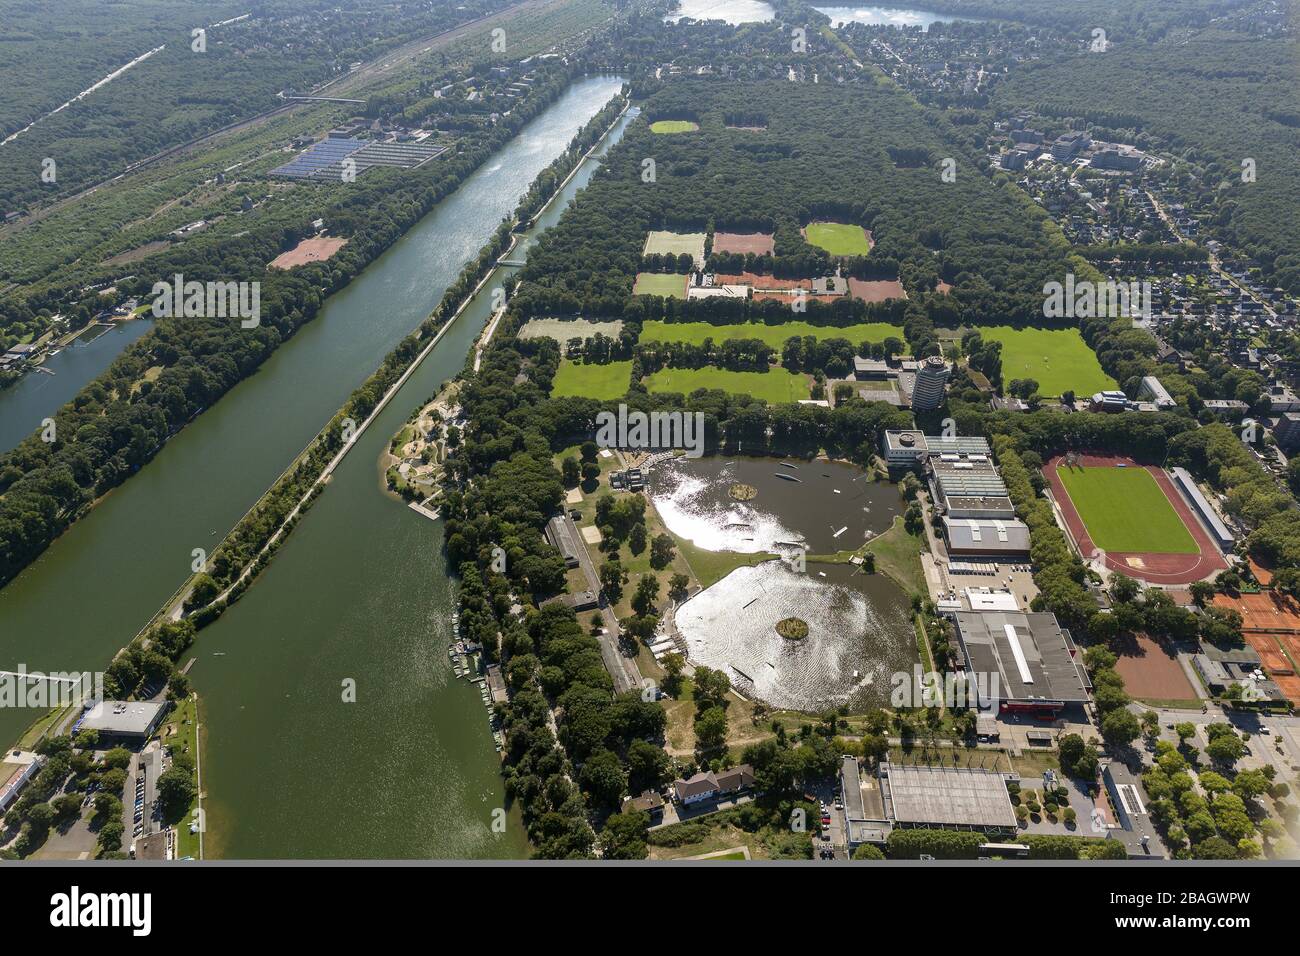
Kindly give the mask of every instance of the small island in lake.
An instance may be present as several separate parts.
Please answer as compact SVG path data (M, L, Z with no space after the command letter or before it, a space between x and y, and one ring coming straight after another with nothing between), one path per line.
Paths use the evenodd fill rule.
M788 640L802 640L808 636L809 630L807 622L797 617L788 617L776 623L776 629L779 635Z
M743 483L733 483L728 490L729 496L734 500L743 502L752 500L757 496L758 492L754 486Z

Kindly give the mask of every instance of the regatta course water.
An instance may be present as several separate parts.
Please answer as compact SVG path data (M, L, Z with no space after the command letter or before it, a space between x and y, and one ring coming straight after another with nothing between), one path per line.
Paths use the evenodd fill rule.
M443 639L426 624L449 617L451 595L439 551L439 526L381 494L376 456L404 418L460 366L488 308L483 301L461 319L352 453L265 576L223 620L200 634L192 676L204 699L209 738L202 771L210 805L211 846L239 856L340 856L519 855L525 842L517 826L481 834L479 820L504 801L484 708L476 695L453 679ZM100 671L189 575L192 548L211 550L399 340L423 320L532 182L622 85L618 78L594 77L579 81L341 292L257 371L167 443L157 457L73 527L0 594L0 670ZM38 714L19 708L0 709L0 737L12 742ZM259 623L284 600L290 613L264 632ZM341 704L341 681L357 680L357 704ZM305 550L306 575L293 564ZM338 714L320 708L332 699Z
M204 852L225 857L501 858L523 856L528 848L518 815L504 816L505 832L493 830L494 815L505 809L497 755L477 686L455 679L448 656L454 593L442 553L443 527L383 492L382 453L408 416L462 369L473 343L491 317L493 289L506 286L517 269L500 267L335 471L327 491L303 519L257 584L219 621L203 631L195 681L203 699L210 744L205 753L204 775L211 839ZM589 159L509 258L522 259L536 236L552 225L599 164ZM617 80L602 80L582 117L588 119L620 87ZM344 703L343 681L355 681L356 702ZM623 118L601 149L619 139L629 119ZM249 682L249 669L263 676Z

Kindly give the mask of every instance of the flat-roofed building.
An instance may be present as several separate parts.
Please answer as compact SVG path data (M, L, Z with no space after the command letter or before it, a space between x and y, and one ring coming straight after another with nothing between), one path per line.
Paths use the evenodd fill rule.
M1273 430L1274 437L1279 447L1289 454L1300 448L1300 413L1294 412L1286 412L1281 415Z
M7 751L0 761L0 814L4 813L17 799L24 787L40 770L45 758L31 751Z
M971 676L968 685L976 688L982 710L997 705L1002 713L1026 712L1045 717L1053 717L1066 706L1086 703L1090 698L1090 684L1075 645L1068 631L1062 628L1053 614L1044 612L998 611L958 611L950 615L955 623L967 670ZM994 674L997 678L996 689L992 682Z
M966 557L983 556L1006 559L1016 559L1028 556L1030 551L1029 529L1025 523L1013 518L1009 519L995 518L991 519L957 518L944 516L943 521L943 530L949 554Z
M148 739L156 729L169 707L168 702L138 701L103 701L95 704L86 711L76 725L75 730L96 730L103 738L140 743Z
M904 765L882 762L878 772L887 815L893 826L901 828L938 827L1000 832L1016 830L1017 821L1003 774L991 770L942 766Z
M928 465L935 505L950 517L986 519L1013 519L1015 512L1006 487L988 453L961 454L945 452L929 456Z
M900 469L916 467L929 457L946 454L991 456L991 450L986 439L976 436L928 436L919 430L891 430L885 432L882 442L882 450L888 466L892 469Z
M1226 554L1232 552L1235 546L1235 538L1201 492L1193 476L1185 468L1175 467L1169 470L1175 485L1206 528L1217 546Z
M1107 835L1120 840L1125 846L1129 859L1162 859L1166 857L1163 845L1151 820L1148 809L1149 798L1139 778L1133 775L1124 764L1110 760L1102 766L1103 779L1119 825L1108 829Z
M1007 589L977 588L965 588L963 592L971 611L1014 611L1019 610L1020 606L1013 592Z

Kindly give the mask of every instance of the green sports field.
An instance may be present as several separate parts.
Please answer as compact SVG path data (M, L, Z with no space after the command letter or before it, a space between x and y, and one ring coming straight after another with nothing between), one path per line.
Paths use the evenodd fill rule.
M834 338L846 339L855 346L864 341L879 343L891 336L903 340L903 328L886 323L860 323L842 327L815 326L805 321L791 321L776 325L755 322L717 325L706 322L666 322L659 319L644 322L640 338L640 342L684 342L699 345L708 337L719 343L729 339L758 339L779 350L786 340L793 336L815 336L819 341Z
M649 255L656 254L678 256L684 253L690 255L699 263L703 263L706 238L706 234L702 232L692 233L681 233L664 230L654 230L647 233L647 237L642 254Z
M698 389L720 389L729 393L749 395L773 403L791 403L810 397L810 377L775 367L767 372L734 371L710 367L697 369L665 368L648 376L645 384L650 392L677 392L688 394Z
M632 361L617 361L604 364L581 364L564 360L557 370L553 384L552 397L566 397L573 396L604 400L619 398L625 395L629 386Z
M809 223L804 230L807 242L823 249L834 256L866 255L870 252L871 244L863 227L849 224L828 222Z
M686 294L688 277L684 275L649 273L638 273L633 288L633 295L652 295L666 297L686 298Z
M1039 383L1040 395L1058 397L1065 391L1072 390L1081 398L1099 391L1118 388L1117 383L1102 370L1096 355L1084 341L1077 329L1014 328L1007 326L976 327L984 339L1002 341L1002 378L1004 385L1015 379L1031 378Z
M660 120L650 124L650 130L657 134L672 134L696 131L700 128L696 122L680 120Z
M1199 550L1191 535L1154 479L1146 470L1138 467L1066 467L1062 463L1057 472L1095 545L1105 551L1180 554L1196 554Z

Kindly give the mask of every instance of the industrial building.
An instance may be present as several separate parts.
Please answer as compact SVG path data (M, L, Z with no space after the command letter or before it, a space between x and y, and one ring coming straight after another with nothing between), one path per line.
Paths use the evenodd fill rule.
M867 843L884 845L893 829L941 827L997 833L1014 832L1018 825L1006 785L1008 775L987 769L881 763L875 776L863 777L857 758L847 755L841 758L840 780L847 843L851 848Z
M1069 632L1061 627L1053 614L1045 612L995 611L954 611L949 613L955 624L971 686L980 694L980 709L988 710L996 705L1001 713L1030 713L1038 717L1053 718L1067 706L1085 704L1090 698L1090 683L1077 648ZM995 688L991 681L995 674L998 680Z

